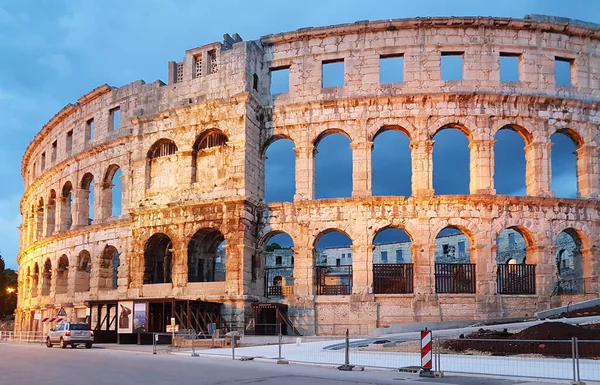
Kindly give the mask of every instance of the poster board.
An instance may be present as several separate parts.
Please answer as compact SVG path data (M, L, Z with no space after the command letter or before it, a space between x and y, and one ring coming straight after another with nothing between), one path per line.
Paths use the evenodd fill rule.
M148 302L136 302L133 306L133 333L140 333L147 332L147 318Z
M134 319L133 311L134 305L133 301L124 301L118 303L118 320L117 318L118 333L121 334L133 333L133 317Z

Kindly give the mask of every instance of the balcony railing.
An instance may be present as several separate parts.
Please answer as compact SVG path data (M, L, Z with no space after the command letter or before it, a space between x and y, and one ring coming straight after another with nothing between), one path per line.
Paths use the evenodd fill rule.
M597 294L600 288L599 279L596 277L590 277L586 278L564 278L559 280L556 284L556 290L557 294Z
M293 266L281 266L283 267L264 268L265 272L264 276L265 280L265 297L279 297L293 294Z
M497 266L497 294L510 294L514 295L523 294L535 294L536 290L536 265L530 264L502 264Z
M374 294L396 294L413 293L413 264L373 264L373 288Z
M475 264L453 264L445 263L443 264L435 264L435 281L436 293L475 293L476 289L476 273Z
M339 266L317 266L317 295L349 295L352 291L352 265L343 265Z

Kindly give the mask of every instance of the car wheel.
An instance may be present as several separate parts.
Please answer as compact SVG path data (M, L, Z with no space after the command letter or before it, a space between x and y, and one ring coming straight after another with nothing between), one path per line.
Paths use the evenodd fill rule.
M52 348L53 344L51 342L49 336L46 341L46 345L48 348Z
M92 348L92 344L93 343L89 342L85 344L85 348L87 349L91 349Z
M61 337L60 342L60 346L63 350L64 349L67 347L67 343L64 341L62 337Z
M72 344L71 346L74 350L78 345L77 344Z

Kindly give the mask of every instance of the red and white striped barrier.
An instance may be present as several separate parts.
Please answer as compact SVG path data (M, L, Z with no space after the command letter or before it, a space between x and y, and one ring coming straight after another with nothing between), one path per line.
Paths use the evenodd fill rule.
M421 347L422 365L422 369L426 371L432 371L432 332L427 330L423 330L425 331L421 331Z
M63 318L57 317L46 317L41 320L42 323L50 322L48 323L55 322L60 322L64 319Z

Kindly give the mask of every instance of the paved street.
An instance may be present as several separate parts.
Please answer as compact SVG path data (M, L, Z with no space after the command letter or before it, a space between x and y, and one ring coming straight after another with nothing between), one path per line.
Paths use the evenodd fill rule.
M385 384L418 383L423 385L432 384L474 384L499 385L526 384L524 380L503 380L499 379L455 376L436 380L422 379L414 375L388 371L344 372L329 368L298 365L280 365L251 361L242 362L219 358L201 357L197 358L166 354L154 355L146 353L95 348L91 350L47 348L41 346L0 344L0 384L20 385L29 384L41 385L45 384L78 385L83 383L91 385L108 384L114 385L157 384L242 384L260 383L262 385L296 385L317 384L330 385L353 384Z

